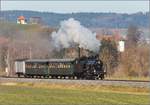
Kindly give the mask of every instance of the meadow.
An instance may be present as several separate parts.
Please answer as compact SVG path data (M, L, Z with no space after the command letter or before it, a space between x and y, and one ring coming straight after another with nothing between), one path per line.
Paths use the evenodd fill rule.
M56 84L36 83L37 84L29 83L4 83L0 85L0 105L148 105L150 102L150 98L149 89L141 88L122 87L120 86L100 86L102 85L94 86L69 84Z

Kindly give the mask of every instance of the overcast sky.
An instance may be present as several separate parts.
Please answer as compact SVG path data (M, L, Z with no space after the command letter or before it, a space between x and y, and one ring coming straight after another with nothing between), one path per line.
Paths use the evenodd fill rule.
M64 13L81 12L110 12L125 13L129 13L141 12L145 12L149 11L149 2L148 0L144 0L138 1L140 0L134 1L115 1L109 0L111 1L82 1L63 1L59 0L55 1L15 1L11 0L7 1L2 0L1 7L2 10L27 10L40 11L51 12Z

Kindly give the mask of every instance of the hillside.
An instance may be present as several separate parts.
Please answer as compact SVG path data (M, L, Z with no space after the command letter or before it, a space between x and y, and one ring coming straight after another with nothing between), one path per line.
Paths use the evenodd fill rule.
M140 12L133 14L128 14L110 13L80 13L64 14L54 13L44 12L26 11L2 11L1 14L1 18L2 18L8 21L15 22L16 22L17 17L21 15L25 16L28 21L30 17L41 17L44 24L48 25L52 27L57 27L59 26L59 22L61 21L72 17L81 22L81 24L87 27L98 28L96 27L103 28L126 28L131 24L133 24L143 28L147 28L149 25L149 17L150 13L149 12L145 13Z

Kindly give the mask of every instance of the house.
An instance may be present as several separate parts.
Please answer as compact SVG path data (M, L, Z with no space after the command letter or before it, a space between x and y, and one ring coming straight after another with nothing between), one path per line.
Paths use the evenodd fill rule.
M126 40L124 36L123 38L123 34L122 36L118 31L114 31L113 30L112 35L107 35L97 34L96 37L97 39L101 41L101 40L105 40L114 41L116 42L117 46L119 52L124 52L125 48L125 40Z
M42 22L42 21L41 17L32 17L29 19L31 24L41 24Z
M17 19L17 24L27 24L26 21L25 17L23 16L19 16Z

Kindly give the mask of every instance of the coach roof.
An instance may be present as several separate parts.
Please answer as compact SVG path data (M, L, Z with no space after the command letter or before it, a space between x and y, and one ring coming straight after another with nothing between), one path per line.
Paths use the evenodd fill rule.
M25 62L70 62L75 60L73 59L27 59L29 60L25 60Z

